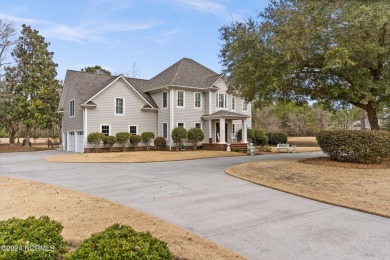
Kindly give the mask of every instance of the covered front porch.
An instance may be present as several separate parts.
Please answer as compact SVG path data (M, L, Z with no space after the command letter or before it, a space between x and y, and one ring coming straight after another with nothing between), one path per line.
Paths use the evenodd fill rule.
M205 132L209 139L203 144L206 150L207 149L217 148L217 150L226 150L227 143L232 144L239 143L246 144L248 143L247 136L247 129L250 124L249 119L251 116L228 111L222 110L215 113L202 116L206 127ZM242 128L242 140L237 140L237 132Z

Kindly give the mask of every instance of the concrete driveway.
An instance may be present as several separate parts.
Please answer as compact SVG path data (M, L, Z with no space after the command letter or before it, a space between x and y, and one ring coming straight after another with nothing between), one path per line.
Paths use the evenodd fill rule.
M175 224L237 252L251 259L390 259L390 219L316 202L263 187L226 175L223 169L236 164L258 160L290 158L316 157L322 153L313 153L285 154L208 159L161 163L91 164L61 163L50 163L43 160L45 156L65 153L60 151L47 151L45 152L0 154L0 175L28 179L58 185L109 199L146 212L171 223Z

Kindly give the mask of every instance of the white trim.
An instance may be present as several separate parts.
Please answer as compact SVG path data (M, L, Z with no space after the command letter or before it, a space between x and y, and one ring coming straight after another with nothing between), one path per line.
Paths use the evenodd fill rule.
M121 97L114 97L114 115L117 116L125 116L125 98ZM116 103L117 99L122 99L123 101L123 106L122 104L123 108L122 106L123 110L123 113L121 114L116 112L116 105L117 105Z
M203 125L202 122L194 122L194 128L196 128L196 124L200 124L200 129L203 129Z
M179 127L179 123L182 124L183 124L183 128L185 128L185 122L177 122L176 127Z
M209 109L208 113L211 114L212 114L212 92L210 91L208 92L209 98Z
M210 88L216 83L223 77L226 75L224 74L223 74L208 88Z
M109 126L109 132L108 136L111 136L111 124L106 124L102 123L104 124L100 124L100 133L104 133L102 131L102 126Z
M183 90L177 90L176 93L176 107L179 108L185 108L185 91ZM183 106L179 106L178 103L178 98L179 92L182 92L183 94Z
M224 93L217 92L216 95L216 109L221 110L227 110L227 95L228 94ZM223 107L219 107L219 95L224 95L224 105Z
M163 109L167 109L168 107L168 92L167 91L163 91L162 94L162 107ZM164 92L166 95L166 105L164 108Z
M168 122L162 122L162 137L163 137L168 140L169 140L169 127ZM164 137L164 124L166 124L167 128L167 135L168 136Z
M202 102L203 104L202 99L202 93L200 92L194 92L194 109L202 109ZM200 96L200 106L198 107L196 107L196 94L199 94Z
M69 99L69 117L71 118L75 117L75 113L76 115L75 110L75 99L71 99L70 101ZM73 115L71 115L71 111L72 111L71 107L71 103L73 100Z
M136 128L136 134L134 135L138 135L139 133L139 129L138 125L137 125L131 124L133 125L128 125L128 132L131 133L130 131L130 127L133 126L137 127Z
M83 103L86 104L91 101L99 95L104 91L115 83L120 79L123 79L128 86L130 86L142 101L151 107L155 107L147 101L134 87L134 86L121 75L119 75L116 79L101 90L92 97L85 102Z
M83 125L84 139L83 144L84 142L84 147L88 144L87 137L87 131L88 127L87 129L88 123L88 110L89 109L85 108L83 110Z
M170 123L169 132L169 136L171 136L173 128L174 128L174 109L175 105L174 90L172 89L170 89ZM173 143L173 141L171 137L170 139L170 150L171 150Z

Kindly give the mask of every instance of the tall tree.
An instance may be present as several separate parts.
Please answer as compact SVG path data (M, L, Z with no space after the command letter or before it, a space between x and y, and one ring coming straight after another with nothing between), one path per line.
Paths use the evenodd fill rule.
M9 86L5 80L0 80L0 128L5 128L8 134L10 144L15 142L16 135L19 128L19 124L21 120L20 115L20 109L15 102L15 98Z
M15 40L16 30L14 26L11 22L7 22L0 19L0 77L4 76L3 75L3 72L4 66L8 64L6 61L11 47L15 44Z
M81 69L81 72L93 73L98 74L107 75L111 75L111 72L105 69L104 70L101 66L95 65L97 66L90 67L86 67Z
M385 105L390 103L390 90L389 86L390 72L390 34L389 30L390 8L388 1L382 0L373 1L353 0L314 1L310 0L271 0L269 6L259 16L262 21L256 22L251 19L244 23L238 22L222 27L220 31L223 44L220 57L232 83L231 88L239 92L248 100L266 104L275 100L286 99L294 100L309 99L317 100L325 105L335 107L349 103L366 111L372 129L379 129L377 114Z
M59 100L59 91L61 86L55 78L57 74L56 70L57 64L53 62L53 52L48 51L49 43L46 43L44 37L41 36L37 30L33 30L30 26L22 25L21 35L15 48L11 54L15 61L15 67L6 67L6 80L10 87L15 99L16 104L20 109L20 114L22 121L26 128L26 141L25 145L30 145L30 141L31 131L33 127L44 128L51 123L58 120L57 107Z

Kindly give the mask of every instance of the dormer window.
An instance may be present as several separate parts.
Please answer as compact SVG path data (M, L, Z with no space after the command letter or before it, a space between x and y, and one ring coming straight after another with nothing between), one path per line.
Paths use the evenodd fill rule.
M226 94L218 93L216 95L216 107L219 108L227 108L227 103Z

